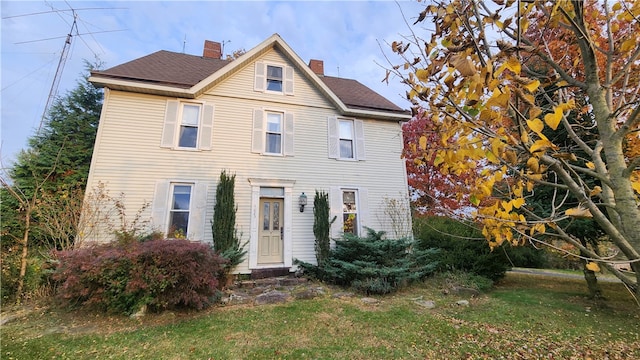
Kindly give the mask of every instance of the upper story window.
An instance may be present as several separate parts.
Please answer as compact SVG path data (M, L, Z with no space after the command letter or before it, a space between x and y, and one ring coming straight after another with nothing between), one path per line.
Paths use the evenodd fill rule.
M293 67L283 64L259 62L255 62L254 90L259 92L278 93L288 95L294 95L294 71Z
M292 112L267 111L260 109L254 109L252 143L252 152L262 154L292 156L294 155L294 116Z
M200 111L201 105L185 104L182 107L182 112L179 136L178 147L191 148L197 148L197 140L198 128L200 121Z
M282 128L283 114L279 113L267 112L266 142L265 151L266 153L277 154L282 154Z
M364 121L355 119L340 119L334 116L328 117L328 157L340 160L360 160L366 160L364 132Z
M354 124L352 120L339 120L339 132L340 154L340 158L349 159L354 159Z
M212 142L212 133L214 110L213 105L199 102L183 102L175 100L168 100L166 106L163 130L161 141L161 147L177 149L192 150L210 150Z
M282 92L283 88L283 67L267 65L267 75L266 79L267 83L267 90L271 91Z

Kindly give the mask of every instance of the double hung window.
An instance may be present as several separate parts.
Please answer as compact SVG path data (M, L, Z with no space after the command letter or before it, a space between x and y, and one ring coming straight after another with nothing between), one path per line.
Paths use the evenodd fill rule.
M178 147L189 148L197 148L198 130L200 119L200 105L184 104L182 107L182 112L179 136Z
M345 119L334 116L328 117L328 146L329 158L340 160L356 160L361 161L366 160L364 132L364 121L357 119Z
M346 190L342 192L342 197L343 229L343 233L350 233L357 236L358 232L359 225L357 201L357 192L354 190Z
M266 89L270 91L283 92L283 67L277 66L267 65L267 78L266 76L267 85Z
M167 100L162 136L160 147L167 148L185 150L211 150L214 110L214 105L205 103L193 101L191 102L184 102L176 100Z
M171 205L169 219L169 229L168 233L170 237L179 238L185 238L188 234L191 197L193 185L191 184L172 184Z
M352 120L339 120L339 132L340 154L340 158L349 159L354 159L354 125Z
M266 142L265 152L272 154L282 154L282 128L283 114L279 113L267 112Z
M252 141L252 152L267 155L271 155L294 156L294 117L293 113L289 112L255 109L254 112Z
M283 63L275 63L259 61L255 63L254 86L254 90L260 92L274 94L294 95L294 68Z

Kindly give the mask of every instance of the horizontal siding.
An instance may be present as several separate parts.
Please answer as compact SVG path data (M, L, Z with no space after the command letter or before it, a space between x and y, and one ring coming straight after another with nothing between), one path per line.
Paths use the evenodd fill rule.
M241 96L245 88L250 89L248 97L255 97L253 90L253 67L249 66L201 98L215 106L212 151L180 151L160 147L166 101L165 97L110 91L101 120L88 187L92 188L102 181L113 196L124 193L127 221L132 221L138 210L153 199L156 181L169 179L205 182L208 186L205 241L211 241L211 231L209 222L213 215L215 187L221 171L226 169L236 174L237 228L242 240L250 240L251 194L250 178L294 180L292 217L293 257L306 261L315 262L313 226L313 198L316 190L328 191L333 186L354 186L368 188L370 213L367 226L393 234L393 228L384 215L384 197L406 199L407 191L403 162L401 158L401 129L398 123L363 119L367 161L339 161L328 158L327 143L327 118L336 114L323 97L312 89L296 72L295 97L285 97L292 101L270 105L264 100L226 96L234 87ZM252 109L266 107L271 109L293 112L295 125L295 155L290 157L267 156L251 153ZM308 194L309 204L303 213L298 212L297 199L301 192ZM148 207L140 214L143 221L150 219L152 207ZM279 55L273 51L264 58L274 62ZM323 105L319 107L304 106L306 101L315 101ZM241 272L248 272L248 262L237 268ZM103 229L102 233L107 234L109 229Z
M290 62L279 51L271 50L261 57L256 61L263 61L286 65L294 67L294 95L289 95L277 94L266 92L258 92L254 91L254 81L255 63L251 63L242 68L231 77L223 81L206 93L211 96L217 96L232 97L262 101L274 103L287 103L301 105L318 107L333 108L333 105L322 94L318 92L307 78Z

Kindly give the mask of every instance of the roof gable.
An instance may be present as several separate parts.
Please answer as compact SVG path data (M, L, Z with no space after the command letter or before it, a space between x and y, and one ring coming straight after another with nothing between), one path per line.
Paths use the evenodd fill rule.
M159 51L103 71L93 71L89 80L98 86L104 86L121 90L190 98L195 98L242 68L245 64L255 61L263 54L272 49L277 49L323 94L336 106L343 115L402 120L410 118L410 112L403 110L387 99L355 80L316 75L281 38L277 33L233 61L209 58L166 51Z

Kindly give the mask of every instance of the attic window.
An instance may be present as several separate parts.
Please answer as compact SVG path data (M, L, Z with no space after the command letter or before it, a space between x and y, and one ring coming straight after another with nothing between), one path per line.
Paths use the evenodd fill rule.
M282 92L283 88L283 71L282 67L267 65L267 90L271 91Z
M294 95L294 71L293 67L277 63L267 63L259 61L255 63L254 91L265 92L272 94Z

